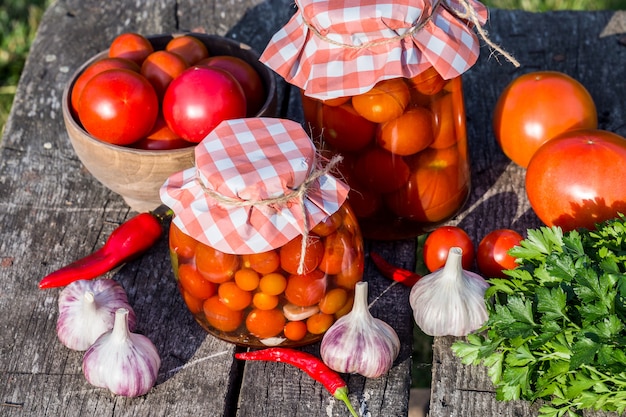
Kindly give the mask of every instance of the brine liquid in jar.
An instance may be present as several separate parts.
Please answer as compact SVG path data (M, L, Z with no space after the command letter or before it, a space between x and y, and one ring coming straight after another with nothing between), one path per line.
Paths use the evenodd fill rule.
M317 145L326 155L341 154L344 158L339 169L350 187L349 201L359 220L363 235L368 238L381 239L402 239L416 236L449 219L461 209L470 192L470 171L461 76L446 81L432 68L410 79L400 77L379 82L369 91L359 95L326 100L315 99L301 94L305 120Z
M196 320L205 330L222 339L240 345L262 347L271 345L296 346L317 342L333 323L352 309L355 284L362 279L364 260L362 239L353 214L348 205L344 204L341 209L313 228L308 236L303 273L298 275L302 236L295 238L280 248L260 253L238 255L223 253L189 237L172 224L170 232L170 250L179 289L188 308Z

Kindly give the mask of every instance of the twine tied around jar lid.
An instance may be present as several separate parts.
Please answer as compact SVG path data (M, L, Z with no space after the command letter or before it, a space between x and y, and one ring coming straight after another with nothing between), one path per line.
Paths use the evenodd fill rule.
M394 78L412 78L432 67L446 80L458 77L474 65L480 53L480 37L492 50L500 53L515 65L520 66L516 59L493 41L482 27L488 19L488 9L477 0L378 0L374 2L356 2L352 0L296 0L297 12L272 38L261 55L260 60L290 83L300 88L306 96L322 100L359 95L371 90L378 82Z
M445 7L443 0L435 0L432 6L430 14L423 15L407 30L403 33L395 37L373 41L358 45L339 42L332 39L324 35L313 25L305 19L303 19L305 25L317 36L327 42L341 47L357 49L371 48L381 45L393 43L411 36L416 32L423 29L426 25L433 18L435 10L440 6ZM468 0L456 0L463 6L464 11L457 10L449 6L448 9L458 17L469 21L473 24L481 38L488 46L503 56L516 67L520 67L520 63L509 53L490 39L487 32L481 25L477 12Z
M297 271L299 275L304 273L304 263L310 227L306 212L305 199L308 191L313 187L315 182L321 177L329 174L343 158L341 155L335 155L323 166L317 162L321 157L316 152L316 159L313 165L313 169L303 182L297 187L288 191L281 195L274 197L266 198L258 200L245 200L228 197L206 187L198 177L196 180L205 193L224 206L240 207L280 205L289 204L295 201L305 215L303 217L303 227L300 257Z
M340 156L328 161L318 154L313 143L300 124L293 121L274 118L248 118L224 121L197 145L195 152L195 167L173 174L160 189L161 199L174 213L173 221L182 231L196 240L224 253L239 254L261 253L278 248L300 235L303 235L302 255L305 251L310 229L337 211L347 198L349 187L330 173L340 161ZM301 255L301 266L304 259Z

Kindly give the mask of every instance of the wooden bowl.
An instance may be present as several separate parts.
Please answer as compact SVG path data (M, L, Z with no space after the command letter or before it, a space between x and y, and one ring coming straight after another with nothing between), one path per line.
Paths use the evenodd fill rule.
M91 174L105 186L122 197L131 209L140 212L153 210L162 204L159 195L159 189L171 174L192 167L194 163L194 146L172 150L144 150L110 144L95 138L84 130L80 123L71 112L70 100L72 87L80 74L92 63L108 56L108 51L103 51L90 59L75 72L63 92L62 111L65 125L72 145L80 160ZM276 81L273 72L258 60L259 54L246 45L224 37L203 34L187 33L201 40L207 47L211 56L220 55L229 55L241 58L253 66L261 76L267 91L266 101L256 116L273 117L276 112ZM157 35L148 37L155 49L163 49L169 40L177 35Z

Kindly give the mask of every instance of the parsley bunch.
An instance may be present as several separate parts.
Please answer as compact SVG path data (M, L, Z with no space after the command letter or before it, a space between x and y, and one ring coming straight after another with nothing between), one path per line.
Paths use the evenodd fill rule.
M596 230L571 231L565 234L557 227L528 230L528 237L510 252L522 262L515 270L506 271L509 278L488 280L492 285L485 293L490 317L482 329L453 344L452 349L464 364L484 364L488 369L488 374L497 390L496 395L497 400L545 400L540 409L540 417L576 416L584 409L623 412L626 408L626 265L626 219L621 214L618 218L599 224Z

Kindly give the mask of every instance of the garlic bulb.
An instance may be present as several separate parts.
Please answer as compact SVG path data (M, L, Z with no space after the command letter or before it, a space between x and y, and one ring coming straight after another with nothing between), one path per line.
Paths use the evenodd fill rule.
M368 308L368 282L357 282L355 289L355 295L354 304L351 312L337 320L325 334L322 339L320 351L323 361L333 370L344 373L357 373L366 377L375 378L385 374L392 366L400 350L400 341L394 329L382 320L373 317Z
M81 280L70 283L60 292L58 301L59 313L57 324L57 335L62 344L73 350L83 351L89 348L99 336L113 328L115 312L118 308L125 308L129 310L129 325L131 329L135 329L135 314L129 304L123 286L111 279L99 279L97 280Z
M489 285L483 277L475 273L462 269L462 250L457 247L451 247L444 267L421 278L413 287L410 294L410 303L416 323L425 334L433 336L464 336L481 327L488 318L484 297L485 292Z
M128 327L129 309L121 308L115 312L115 322L112 330L102 335L86 352L83 359L83 372L88 382L95 386L109 389L113 394L129 397L134 397L146 394L155 384L161 361L157 350L153 343L145 336L130 332Z

